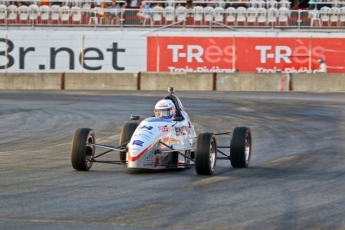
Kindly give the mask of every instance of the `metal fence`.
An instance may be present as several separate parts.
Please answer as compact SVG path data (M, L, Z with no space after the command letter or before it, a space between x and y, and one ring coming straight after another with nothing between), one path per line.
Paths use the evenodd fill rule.
M137 27L164 28L168 27L175 28L202 28L215 29L219 28L242 29L244 28L257 29L279 28L284 29L308 29L312 28L323 29L340 29L345 27L345 7L337 8L323 8L319 10L293 10L283 7L278 9L274 8L261 8L229 7L225 9L221 7L202 7L196 6L192 9L188 9L184 7L155 7L144 9L134 9L118 8L115 10L98 8L84 9L79 7L59 6L22 6L20 7L0 5L0 27L7 27L29 26L36 27L108 27L121 28Z

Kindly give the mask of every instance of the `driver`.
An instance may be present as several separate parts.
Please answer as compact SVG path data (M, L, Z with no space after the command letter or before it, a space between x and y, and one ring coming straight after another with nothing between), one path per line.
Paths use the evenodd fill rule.
M175 106L172 100L164 99L159 101L158 101L156 105L155 106L154 111L155 117L164 118L172 118L175 114L176 111Z

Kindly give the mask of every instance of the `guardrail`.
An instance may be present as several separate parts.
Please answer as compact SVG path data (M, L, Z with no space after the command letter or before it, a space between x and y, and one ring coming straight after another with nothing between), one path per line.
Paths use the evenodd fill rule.
M222 28L226 27L231 29L242 28L256 28L260 29L269 28L298 29L318 28L321 29L343 29L345 26L345 7L340 8L335 12L333 8L327 11L323 10L290 10L287 8L271 8L267 9L263 8L248 8L240 7L236 8L230 7L226 9L219 7L215 8L211 7L187 9L183 7L149 8L151 9L132 9L120 8L115 10L98 8L88 9L83 9L79 7L57 6L46 6L36 7L26 6L17 8L9 6L4 10L4 17L0 17L0 26L11 27L25 26L40 27L143 27L162 28L171 27L196 28Z

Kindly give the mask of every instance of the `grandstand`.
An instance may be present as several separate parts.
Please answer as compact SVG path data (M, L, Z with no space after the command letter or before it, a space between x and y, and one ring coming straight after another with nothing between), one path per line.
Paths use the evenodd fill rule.
M318 66L318 58L326 60L329 73L345 73L344 31L345 23L345 3L334 0L330 2L310 2L263 0L236 1L222 0L207 1L203 0L153 0L142 2L134 0L112 0L102 1L84 0L40 1L42 2L0 0L0 28L3 32L0 37L0 71L6 73L112 73L165 72L195 72L206 73L213 72L232 73L237 71L263 73L287 72L312 73ZM303 9L302 4L308 3Z
M312 29L327 30L345 29L345 3L338 0L327 2L308 2L308 8L298 8L301 4L284 0L279 1L271 0L228 1L220 0L206 1L202 0L186 1L147 1L143 3L136 1L117 1L115 8L109 8L106 3L112 4L110 1L104 2L87 0L45 1L17 1L1 0L0 5L0 27L81 27L85 28L89 27L137 28L145 27L150 28L202 28L217 29L221 28L248 29Z

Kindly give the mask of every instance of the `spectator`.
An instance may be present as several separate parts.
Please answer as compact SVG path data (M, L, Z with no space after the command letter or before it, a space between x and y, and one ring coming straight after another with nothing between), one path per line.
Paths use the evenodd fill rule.
M99 15L102 19L103 17L103 24L107 24L109 23L108 18L108 14L110 13L106 12L106 10L108 7L106 2L102 2L101 5L101 6L99 10Z
M30 2L24 1L20 2L18 2L18 7L22 5L27 6L31 5L30 4ZM20 5L19 6L19 4L20 4Z
M95 7L100 7L101 5L101 0L93 0L95 1L91 1L94 3Z
M53 1L52 3L51 1L51 5L57 5L61 7L62 5L62 1Z
M151 18L150 7L145 1L142 1L142 3L140 7L139 12L138 11L137 15L141 23L143 23L145 19L149 19Z
M319 69L314 71L314 73L327 73L327 67L324 60L321 58L317 61L320 63L319 68Z
M319 10L323 7L330 7L331 9L332 5L327 2L332 2L328 0L318 0L318 2L323 2L323 4L317 4L317 9Z
M107 8L111 11L110 12L108 15L108 21L110 22L115 19L116 24L118 24L119 20L120 12L121 12L120 5L116 3L116 0L114 0L110 3L112 4Z
M50 2L47 0L41 0L39 4L39 6L44 6L42 5L49 6L50 6Z
M316 4L317 0L312 0L309 2L311 2L308 8L306 9L310 10L314 10L313 9L317 10L318 6L317 8L317 2Z
M188 0L185 7L188 9L193 9L194 7L193 2L189 0Z

